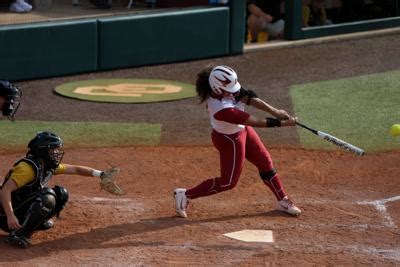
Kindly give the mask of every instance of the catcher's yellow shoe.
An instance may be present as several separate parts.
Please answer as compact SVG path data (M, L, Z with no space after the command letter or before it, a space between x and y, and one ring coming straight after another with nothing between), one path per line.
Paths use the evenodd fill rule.
M174 190L174 195L176 208L176 212L178 216L185 218L187 218L186 207L187 209L188 200L186 196L186 189L179 188Z

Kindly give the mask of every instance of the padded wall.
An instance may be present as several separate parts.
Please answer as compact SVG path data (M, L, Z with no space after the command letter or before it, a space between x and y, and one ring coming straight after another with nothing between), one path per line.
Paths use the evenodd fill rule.
M230 24L231 28L230 33L231 33L230 40L230 54L238 54L243 53L243 48L245 41L246 17L246 1L240 0L230 0Z
M77 21L29 24L0 27L0 77L4 79L13 80L30 79L70 74L97 70L97 20L79 20Z
M109 69L123 67L131 67L145 65L166 63L211 57L224 56L229 54L230 31L229 22L229 7L184 9L181 10L159 13L138 15L127 17L119 17L99 19L99 69Z

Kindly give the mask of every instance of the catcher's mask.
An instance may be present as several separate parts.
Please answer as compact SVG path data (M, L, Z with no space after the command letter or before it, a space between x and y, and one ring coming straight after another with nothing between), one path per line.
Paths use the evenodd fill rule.
M14 116L18 109L20 104L20 100L22 95L22 93L18 87L8 81L4 80L0 80L0 96L4 98L4 101L1 108L2 108L2 113L3 115L8 117L10 120L14 120Z
M221 65L213 68L209 76L209 83L211 88L216 94L220 94L224 91L228 92L232 94L239 92L241 85L239 84L237 75L235 71L231 68L227 66Z
M32 155L41 159L44 160L45 164L52 169L56 169L61 162L64 154L63 147L63 143L60 137L53 133L49 132L38 132L36 135L28 144L29 151L28 151L27 155Z

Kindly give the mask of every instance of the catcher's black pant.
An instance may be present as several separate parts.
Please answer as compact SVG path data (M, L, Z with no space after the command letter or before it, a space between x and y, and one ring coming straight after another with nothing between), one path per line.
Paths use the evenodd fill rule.
M19 222L22 226L21 228L13 232L13 234L29 238L33 233L34 231L46 229L47 228L41 226L49 219L57 215L58 216L68 200L68 192L64 187L57 186L52 189L50 188L44 188L39 192L33 194L19 203L13 203L14 211L15 216L18 218ZM0 228L7 232L11 232L7 224L7 217L2 207L0 209Z

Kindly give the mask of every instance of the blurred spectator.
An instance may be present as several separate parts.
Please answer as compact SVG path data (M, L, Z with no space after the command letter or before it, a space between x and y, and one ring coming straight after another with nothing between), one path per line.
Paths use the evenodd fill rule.
M229 0L209 0L209 4L212 5L225 5L229 4Z
M330 25L332 23L327 17L325 6L325 1L323 0L303 0L303 7L302 11L303 15L303 27L316 26Z
M364 5L364 0L354 0L350 1L346 0L342 0L341 17L340 15L341 21L342 22L346 22L357 21L362 20L362 12Z
M367 20L368 19L374 19L379 18L392 17L397 15L396 5L396 1L394 0L364 0L364 2L363 19Z
M333 23L341 23L366 20L397 16L399 11L397 7L397 0L341 0L339 5L337 4L332 8L327 9L328 16L332 19Z
M139 2L139 1L130 0L128 4L128 8L131 8L133 6L141 6L145 5L143 6L150 8L154 8L156 6L156 2L158 1L154 0L145 0L144 4Z
M90 4L91 3L97 7L101 9L107 9L111 8L111 6L112 0L90 0Z
M22 13L30 12L32 9L32 5L31 5L23 0L17 0L11 4L9 9L11 12Z
M284 16L282 13L281 7L283 2L282 0L248 0L247 3L248 14L247 25L252 37L252 42L255 42L259 33L265 31L263 32L267 32L268 36L274 38L282 38L284 33Z
M332 23L333 24L339 23L342 22L341 18L341 14L343 3L342 5L342 0L325 0L325 8L327 16Z
M146 3L147 7L155 7L156 3L156 0L146 0Z

